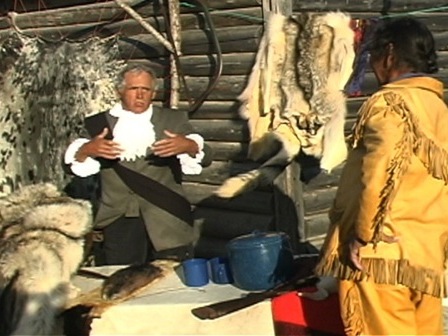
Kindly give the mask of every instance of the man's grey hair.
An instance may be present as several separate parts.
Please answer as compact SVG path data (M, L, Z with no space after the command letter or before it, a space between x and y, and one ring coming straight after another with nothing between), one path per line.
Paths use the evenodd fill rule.
M152 89L155 91L157 88L157 75L154 69L150 66L146 64L140 63L134 62L136 63L129 63L117 74L115 85L118 90L122 89L125 85L125 74L129 72L134 72L138 73L141 72L145 72L149 74L153 79L152 84L153 82Z

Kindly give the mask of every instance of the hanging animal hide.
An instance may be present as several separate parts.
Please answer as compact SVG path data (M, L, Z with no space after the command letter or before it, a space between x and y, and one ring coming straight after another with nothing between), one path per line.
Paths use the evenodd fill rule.
M84 237L92 229L92 215L91 206L88 201L72 199L61 194L53 184L38 184L24 187L0 199L0 335L52 335L56 315L62 311L70 297L78 294L71 284L71 278L81 264L84 254Z
M40 39L28 37L15 32L0 42L0 129L2 130L0 138L0 194L6 195L21 186L41 182L51 182L61 188L67 181L62 165L63 153L70 142L77 137L86 115L96 113L111 107L116 98L113 79L122 66L122 62L118 60L118 46L116 38L104 39L93 38L82 42L63 41L50 43Z
M251 159L264 162L259 168L229 179L216 191L219 197L232 197L255 188L260 185L271 183L275 178L296 156L301 150L306 154L319 158L321 168L329 172L345 160L347 153L344 131L346 111L346 99L343 90L351 75L354 58L354 33L350 26L350 16L339 12L332 12L325 14L314 14L306 13L286 17L279 14L271 15L260 44L255 63L246 88L239 98L242 103L240 113L243 118L247 119L251 138L248 155Z

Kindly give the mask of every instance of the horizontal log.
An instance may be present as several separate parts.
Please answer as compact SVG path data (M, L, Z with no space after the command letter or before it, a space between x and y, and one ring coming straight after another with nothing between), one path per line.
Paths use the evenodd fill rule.
M191 122L196 131L203 135L203 137L209 141L218 141L241 142L246 142L249 140L249 136L246 122L242 120L216 120L212 121L208 120L192 120Z
M376 79L374 74L370 72L366 73L363 84L362 85L362 91L363 95L369 95L377 91L379 87ZM443 82L447 87L448 85L448 69L440 69L438 73L434 74L434 77L438 79ZM235 87L238 84L234 83Z
M113 1L98 3L58 8L44 8L34 11L28 11L20 13L15 16L15 24L21 29L25 30L31 28L57 27L67 25L73 25L85 23L100 23L115 20L120 20L127 16L127 13ZM5 17L0 19L0 29L9 28L8 19ZM123 1L132 7L143 1L141 0ZM136 8L139 12L137 5Z
M185 56L180 56L180 72L185 76L212 76L215 74L217 63L216 55L189 55ZM222 54L222 66L221 76L230 75L249 75L253 65L255 57L255 52L241 52L239 53ZM170 74L170 58L163 57L159 58L148 59L156 65L158 70L156 74L160 77L169 78ZM143 59L131 58L135 61L143 61Z
M336 185L332 187L322 188L323 189L309 190L308 188L307 192L304 192L304 209L306 215L310 215L323 212L328 211L331 206L335 196L337 188Z
M244 120L239 115L238 108L239 110L240 105L238 101L230 100L232 101L205 101L203 105L197 111L190 115L190 119L229 119ZM347 117L354 120L362 104L367 100L368 96L364 96L360 97L349 97L347 100ZM188 109L189 105L186 101L181 101L179 105L179 109ZM447 89L444 93L444 97L447 102L448 100L448 93Z
M298 0L293 2L293 11L300 12L304 10L309 11L317 11L340 10L349 12L353 11L356 12L363 11L376 12L380 13L383 7L383 0L372 0L368 1L350 0L322 0L316 1ZM424 9L427 8L447 6L445 1L407 0L393 0L391 4L390 12L406 12Z
M241 120L239 112L240 103L234 100L228 101L212 101L208 100L203 103L199 109L190 115L191 120L192 119L234 119ZM180 101L179 106L178 104L179 109L189 110L190 104L186 101Z
M65 36L72 34L79 38L93 35L108 36L115 34L120 34L124 36L132 36L148 32L135 20L131 18L121 7L113 3L102 3L57 9L22 13L15 16L15 25L27 34L38 34L48 38L50 30L58 31ZM236 10L222 10L209 12L215 29L227 27L261 24L263 20L261 6L251 8L243 8ZM134 7L135 11L149 24L161 32L167 32L166 23L158 6L154 10L154 2L147 2ZM179 16L182 30L201 29L209 29L208 25L204 21L203 14L183 14ZM0 17L0 30L11 28L8 17Z
M214 160L223 161L230 160L234 162L238 162L247 161L248 144L239 142L225 142L207 141L207 144L212 148Z
M305 239L307 240L315 238L326 234L328 230L329 225L328 212L322 212L324 213L314 214L309 216L305 216Z
M210 93L208 99L220 101L236 100L247 84L248 76L239 75L241 76L221 76L214 89ZM196 77L186 76L185 78L189 90L192 94L193 99L197 98L202 91L209 85L210 77ZM361 87L362 93L365 96L370 95L378 90L379 86L374 74L371 72L366 73ZM448 87L448 69L441 69L434 77L442 81ZM165 101L169 92L169 88L165 87L164 90L158 93L160 99ZM181 100L187 100L187 96L185 90L182 90L181 95Z
M249 52L254 52L258 49L258 45L262 30L260 25L246 26L243 30L240 26L221 28L216 30L217 39L219 40L222 53ZM154 38L148 34L142 34L129 37L123 37L120 41L120 48L123 59L136 58L155 58L168 56L169 52ZM201 30L184 30L181 35L182 45L181 51L183 55L194 55L215 54L216 50L214 50L211 37L210 32Z
M216 64L216 59L211 57L208 55L194 55L192 56L181 56L180 59L183 74L189 76L211 76L215 72ZM221 55L223 64L222 75L246 75L250 74L255 58L255 52L250 53L241 52Z
M118 7L113 0L45 0L45 4L38 1L26 1L14 2L11 0L6 0L4 5L5 11L15 11L19 13L27 13L35 11L53 10L62 9L69 11L77 8L78 7L82 7L84 11L89 11L89 8L97 9L102 7L106 9L114 6ZM236 1L232 0L207 0L207 6L211 12L212 12L218 9L223 10L250 7L260 7L260 3L256 0L240 0ZM141 14L152 15L160 14L159 6L154 6L155 1L145 1L139 10ZM191 4L187 1L181 1L181 5L180 7L181 13L198 12L203 10L195 4ZM124 2L130 5L142 1L134 0L128 0Z
M448 12L437 12L435 13L424 13L412 15L412 16L420 21L426 25L433 32L446 30L448 27ZM374 18L378 18L378 13L372 12L357 12L355 13L351 13L352 18L367 19Z
M236 162L232 162L214 161L210 166L203 169L200 175L188 175L184 176L184 182L191 182L204 183L212 185L221 185L223 181L232 176L242 173L246 172L259 166L258 164L249 161L242 163Z
M248 7L260 7L260 0L236 0L238 1L232 0L207 0L206 2L207 6L211 12L218 10L229 9L240 9ZM194 5L187 5L183 3L181 5L181 12L193 11L197 11L201 9Z
M252 213L265 214L269 215L272 214L272 194L267 192L258 191L254 191L229 199L223 199L215 196L214 193L219 186L205 184L184 182L183 185L186 195L189 201L199 207L205 207L231 210Z
M202 236L219 238L224 239L231 239L241 235L252 233L254 231L268 231L273 229L273 217L269 215L258 214L219 209L205 208L196 208L194 213L195 219L195 226L200 227Z

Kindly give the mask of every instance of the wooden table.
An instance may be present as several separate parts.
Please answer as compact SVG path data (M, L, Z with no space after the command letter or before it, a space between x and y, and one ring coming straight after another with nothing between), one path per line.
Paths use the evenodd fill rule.
M240 297L248 293L230 285L219 285L211 283L205 286L196 288L186 287L181 280L181 274L173 271L134 298L108 308L103 312L101 318L93 319L90 335L227 335L274 335L274 330L271 309L271 304L269 300L213 320L200 320L191 313L192 309L213 303ZM89 291L101 285L101 281L78 276L74 280L74 284L84 292ZM121 267L94 267L92 270L105 274L110 274Z

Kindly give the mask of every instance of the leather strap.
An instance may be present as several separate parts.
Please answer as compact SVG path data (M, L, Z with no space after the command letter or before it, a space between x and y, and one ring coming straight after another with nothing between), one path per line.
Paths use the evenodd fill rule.
M118 160L103 160L101 161L109 161L108 167L113 168L117 174L132 191L143 198L147 201L164 210L187 223L192 224L193 218L190 203L181 195L173 191L164 185L149 177L132 170L120 164ZM104 112L85 119L85 126L91 137L98 135L106 126L110 131L108 135L113 135Z

